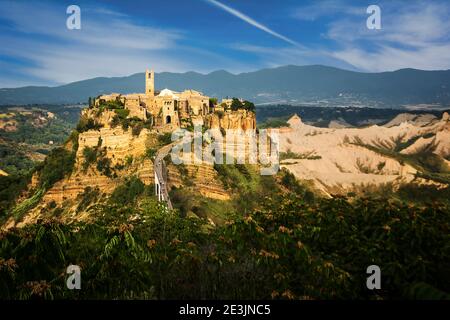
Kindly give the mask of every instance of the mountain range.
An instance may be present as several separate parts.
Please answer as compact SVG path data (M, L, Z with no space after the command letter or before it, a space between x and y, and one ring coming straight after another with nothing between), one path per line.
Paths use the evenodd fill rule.
M288 65L280 67L264 69L252 72L234 74L221 70L205 74L195 72L177 73L162 72L157 74L155 83L157 90L168 88L173 90L194 89L214 97L241 97L259 104L309 104L329 106L348 106L393 107L425 105L443 107L450 105L450 70L434 71L427 71L412 69L403 69L391 72L373 73L365 73L345 70L321 65L303 66ZM138 73L124 77L99 77L75 82L55 87L35 86L0 89L0 105L29 104L59 104L86 103L87 99L101 94L115 92L123 93L144 92L144 73Z

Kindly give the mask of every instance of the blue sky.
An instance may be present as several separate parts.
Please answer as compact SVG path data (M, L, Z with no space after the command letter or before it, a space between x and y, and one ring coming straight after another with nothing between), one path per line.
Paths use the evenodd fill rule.
M369 0L316 0L312 1L290 0L275 1L263 0L166 0L124 1L0 1L0 87L15 87L29 85L57 85L99 76L122 76L144 71L147 67L160 71L182 72L193 71L205 73L221 69L236 73L289 64L301 65L322 64L353 70L369 72L389 71L408 67L427 70L450 69L450 1L446 0ZM81 8L81 30L67 30L66 25L66 8L73 3ZM367 7L372 4L380 5L382 24L381 30L370 30L366 28Z

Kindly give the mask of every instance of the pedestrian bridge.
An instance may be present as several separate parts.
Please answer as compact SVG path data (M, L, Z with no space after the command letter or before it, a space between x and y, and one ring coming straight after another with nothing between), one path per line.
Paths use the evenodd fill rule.
M159 202L166 202L168 209L173 209L173 207L168 193L167 186L167 168L164 159L169 153L171 151L173 144L168 145L163 147L159 149L155 157L154 163L155 185L155 194Z

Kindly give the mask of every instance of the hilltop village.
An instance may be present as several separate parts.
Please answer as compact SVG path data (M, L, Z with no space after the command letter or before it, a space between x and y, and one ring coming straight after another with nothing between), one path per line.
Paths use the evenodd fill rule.
M216 99L209 97L200 92L191 89L187 89L181 92L177 92L166 88L159 92L155 90L155 75L153 70L146 70L145 75L145 92L141 93L125 94L113 93L106 95L102 95L93 100L91 104L95 107L111 104L117 104L123 106L127 111L127 118L137 118L145 121L160 132L170 132L177 128L183 127L187 127L193 123L203 125L207 116L216 113L222 117L224 112L237 115L245 118L250 108L247 107L248 102L241 99L222 99L220 105ZM254 120L253 123L245 124L246 129L256 129L256 123Z

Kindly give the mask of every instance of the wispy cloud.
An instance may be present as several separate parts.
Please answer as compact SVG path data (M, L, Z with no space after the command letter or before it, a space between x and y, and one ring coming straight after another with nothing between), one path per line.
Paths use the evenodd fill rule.
M0 18L10 21L14 25L14 30L26 34L34 34L52 37L68 42L78 42L81 44L93 44L111 47L120 47L134 49L146 49L151 50L168 48L174 46L175 42L182 37L182 33L178 30L163 29L140 25L136 23L129 17L123 14L117 13L111 10L91 8L82 9L82 30L69 30L65 27L66 11L60 10L53 6L43 4L38 7L33 8L33 19L24 13L31 7L27 3L13 2L3 6L0 12Z
M339 17L329 24L329 29L326 35L327 38L344 43L359 41L371 41L376 44L380 42L389 42L393 45L404 45L412 47L427 46L434 42L440 42L449 41L450 33L450 11L449 6L429 1L431 2L411 2L407 7L401 6L394 2L383 5L381 13L383 25L382 29L376 31L367 29L365 23L367 15L365 14L354 17L345 16Z
M141 71L150 65L167 70L178 70L187 67L165 52L176 46L178 40L183 37L182 32L168 29L164 30L135 23L127 16L110 10L82 7L82 30L68 30L65 25L66 16L64 8L51 4L42 4L36 7L32 3L14 2L9 2L0 9L0 18L9 21L9 26L0 31L0 41L7 45L0 47L0 55L25 61L15 69L17 73L27 75L26 80L31 80L36 83L60 84L98 76L120 76ZM18 81L8 81L8 79L0 79L3 85L15 85ZM33 19L23 12L29 12L32 5Z
M326 51L329 56L342 61L360 70L373 72L397 70L403 68L413 68L429 70L450 69L450 55L444 53L450 46L450 8L447 2L438 1L411 1L407 2L393 1L380 1L382 20L382 30L369 30L366 26L367 15L364 7L360 8L343 0L328 0L323 2L318 1L306 6L297 8L292 17L303 20L313 20L326 16L332 21L327 23L327 31L322 34L322 39L332 43Z
M335 16L336 14L345 15L361 15L365 13L365 9L364 6L350 5L346 2L342 0L324 0L320 1L315 1L311 4L299 7L293 10L292 16L297 19L302 20L309 21L313 21L324 17L331 16Z
M278 33L264 25L258 22L252 18L245 14L220 2L216 0L204 0L211 4L227 12L249 24L275 37L295 46L299 46L301 45L297 42L279 33Z
M349 47L342 50L328 53L331 56L346 62L360 70L374 72L391 71L406 68L413 68L425 70L444 70L450 68L450 58L448 54L450 51L450 44L444 44L426 48L421 48L417 50L408 50L395 48L388 46L380 47L372 51Z
M82 6L82 30L67 30L65 23L67 17L64 6L45 3L37 6L32 3L16 2L9 2L5 5L1 3L0 19L9 23L0 27L0 42L6 45L0 47L0 62L10 70L14 70L14 74L0 74L0 87L35 84L45 84L56 85L101 76L122 76L143 71L149 66L158 71L182 72L192 70L207 72L213 70L217 64L235 70L243 65L235 60L225 56L186 44L186 31L168 27L164 28L151 25L151 19L147 19L147 24L140 24L138 20L127 15L104 7ZM23 13L30 12L32 6L33 19ZM9 60L21 61L21 63L9 62ZM185 56L181 60L180 55Z
M331 27L328 34L330 38L340 42L342 48L333 53L334 56L347 62L362 70L373 71L386 71L412 67L427 70L450 69L450 55L446 54L450 47L450 12L448 4L444 5L437 2L410 2L407 7L393 3L387 4L382 11L383 27L381 31L373 31L358 25L356 21L335 21ZM351 34L349 30L355 31Z

